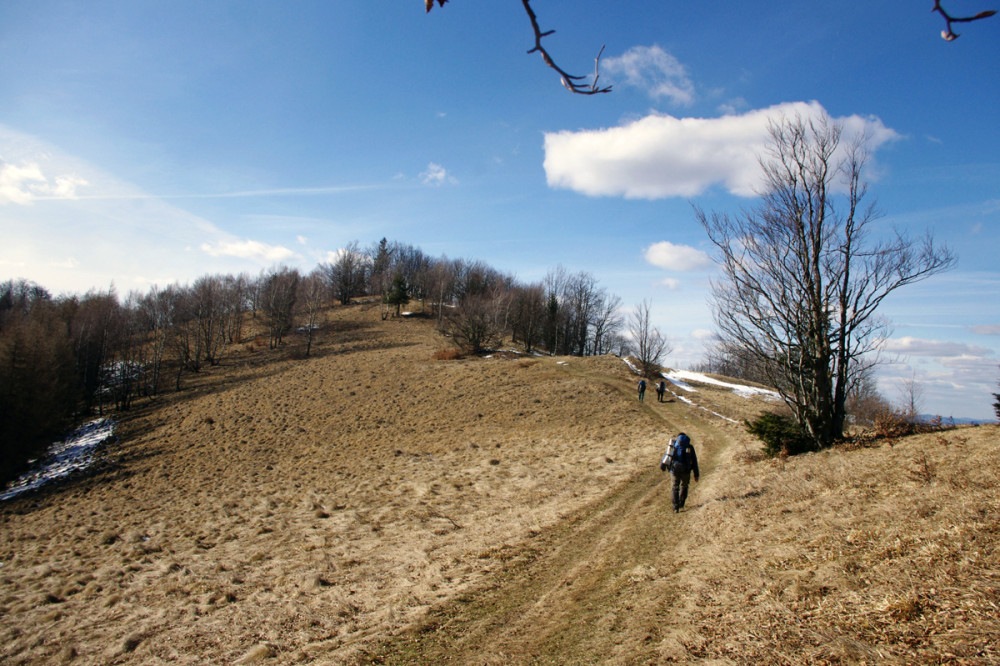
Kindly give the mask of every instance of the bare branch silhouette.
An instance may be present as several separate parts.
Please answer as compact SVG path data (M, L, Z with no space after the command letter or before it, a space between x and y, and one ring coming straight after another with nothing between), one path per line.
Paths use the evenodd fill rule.
M611 86L599 87L597 82L599 78L599 64L605 46L602 46L595 60L593 80L588 83L586 76L571 75L560 67L556 63L542 44L542 39L556 32L552 30L543 32L538 24L537 17L530 5L530 0L521 0L531 23L535 38L535 46L527 52L530 54L538 52L546 64L560 75L562 84L571 92L578 94L589 95L611 92ZM426 11L430 12L435 2L442 7L449 0L425 0Z
M954 32L952 28L952 23L966 23L990 17L996 14L996 10L987 10L970 17L956 17L949 14L941 5L941 0L935 0L934 7L932 11L940 14L946 20L946 29L941 32L941 37L947 41L952 41L959 37L959 34Z
M538 52L548 66L556 71L561 77L562 84L570 91L574 93L588 95L611 92L611 86L598 87L597 83L599 76L599 61L604 49L603 44L595 60L595 67L593 81L587 85L586 81L587 77L570 75L556 64L541 42L542 38L554 34L554 29L542 33L535 14L530 5L530 0L521 0L532 25L535 36L535 47L527 52L531 53Z
M531 0L521 0L532 26L535 37L535 46L527 52L531 54L537 52L541 55L546 65L553 69L560 75L563 86L573 93L587 95L611 92L612 86L598 87L600 57L606 47L602 46L595 60L593 79L588 83L586 76L571 75L557 65L542 43L543 38L554 34L555 30L542 31L538 23L536 15L530 5ZM946 29L941 32L942 38L949 42L958 38L960 34L953 32L952 23L966 23L990 17L998 13L994 10L984 10L973 16L965 17L952 16L941 4L941 0L935 0L932 12L937 12L945 19ZM441 8L449 0L425 0L426 12L430 12L436 2Z

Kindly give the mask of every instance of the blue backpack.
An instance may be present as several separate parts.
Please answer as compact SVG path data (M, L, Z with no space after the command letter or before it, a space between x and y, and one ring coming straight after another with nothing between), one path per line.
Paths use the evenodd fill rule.
M691 466L689 452L690 440L686 434L681 433L679 436L671 441L661 462L661 470L665 470L669 469L672 472L682 473L690 470Z

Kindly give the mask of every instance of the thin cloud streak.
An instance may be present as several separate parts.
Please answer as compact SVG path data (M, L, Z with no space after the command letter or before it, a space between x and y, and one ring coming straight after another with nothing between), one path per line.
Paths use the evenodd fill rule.
M339 186L265 189L222 193L208 193L196 194L192 193L170 194L150 194L146 193L77 195L69 197L51 196L34 196L35 201L54 200L149 200L156 199L167 200L190 199L212 199L245 198L273 196L289 196L339 194L360 191L367 191L386 188L386 185L357 185L353 186Z

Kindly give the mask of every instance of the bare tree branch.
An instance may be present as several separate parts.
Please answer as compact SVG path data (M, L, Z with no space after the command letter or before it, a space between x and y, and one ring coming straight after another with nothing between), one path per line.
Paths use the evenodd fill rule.
M531 23L535 38L535 46L526 53L539 53L546 64L560 75L563 86L572 93L587 95L591 95L611 92L612 86L598 87L600 57L603 53L604 47L603 44L595 60L593 80L588 83L588 77L569 74L556 63L542 44L542 39L554 33L555 30L542 31L538 23L536 15L530 5L530 0L521 0ZM449 0L425 0L426 11L430 12L436 1L441 8Z
M595 69L593 81L589 84L585 83L587 77L570 75L556 64L541 42L542 38L554 34L554 30L542 32L539 26L536 15L530 5L530 0L521 0L532 25L535 36L535 47L527 52L531 53L538 52L548 66L556 71L561 77L562 84L570 91L574 93L588 95L611 92L611 86L603 87L598 87L597 83L599 76L599 61L604 49L603 44L598 55L595 59Z
M987 10L970 17L955 17L949 14L941 5L941 0L935 0L934 7L932 11L940 14L946 20L946 29L942 31L941 36L947 41L952 41L960 36L952 30L952 23L966 23L990 17L996 14L996 10Z

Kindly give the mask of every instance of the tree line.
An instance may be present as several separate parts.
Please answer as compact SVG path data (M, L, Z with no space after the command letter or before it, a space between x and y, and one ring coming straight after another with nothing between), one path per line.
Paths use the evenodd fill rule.
M365 248L356 240L306 274L283 265L257 273L205 275L188 284L176 284L118 295L115 289L55 297L43 287L23 279L0 284L0 481L12 478L82 416L129 409L137 399L168 390L180 390L184 376L224 362L236 345L258 335L272 350L284 344L288 332L300 328L306 357L311 353L315 331L321 328L323 309L335 302L346 306L362 299L379 304L382 319L400 315L402 306L414 302L467 354L496 348L506 339L526 350L568 355L625 354L632 349L620 298L607 292L590 273L555 268L540 282L526 283L481 261L430 257L412 245L383 239Z

